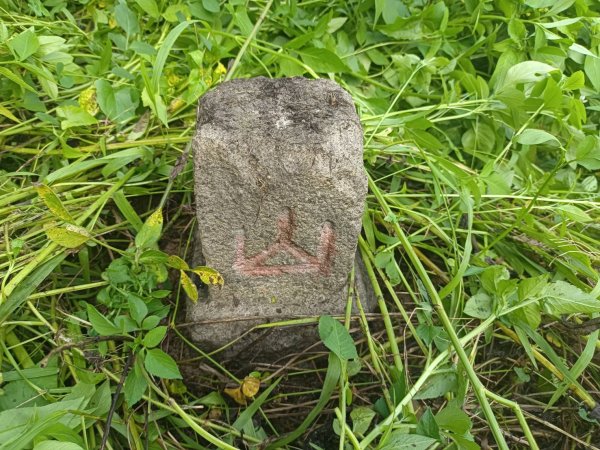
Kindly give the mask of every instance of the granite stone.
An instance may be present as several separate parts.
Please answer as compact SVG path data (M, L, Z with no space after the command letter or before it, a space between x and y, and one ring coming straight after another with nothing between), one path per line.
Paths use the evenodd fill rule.
M270 79L262 77L225 82L202 97L199 105L197 133L194 138L195 193L198 228L193 260L218 270L224 276L224 287L205 287L197 304L188 303L186 315L191 338L205 350L211 351L237 339L225 353L232 356L240 352L271 356L308 345L316 339L316 325L256 328L262 324L327 314L343 314L348 296L348 276L354 262L367 189L367 181L363 165L362 130L351 96L333 81L298 78ZM358 290L366 310L373 310L374 302L365 285L362 264L358 261Z

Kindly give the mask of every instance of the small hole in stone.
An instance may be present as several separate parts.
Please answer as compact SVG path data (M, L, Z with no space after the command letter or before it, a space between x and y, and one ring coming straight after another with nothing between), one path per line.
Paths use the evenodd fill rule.
M276 312L280 314L282 313L282 309L280 308L276 308Z

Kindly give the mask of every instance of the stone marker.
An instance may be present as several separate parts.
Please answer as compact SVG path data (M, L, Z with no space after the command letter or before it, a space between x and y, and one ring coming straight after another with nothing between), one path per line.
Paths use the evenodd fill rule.
M348 293L348 276L354 261L367 189L367 181L362 158L362 130L350 95L332 81L297 78L272 80L263 77L226 82L202 98L199 106L197 134L194 139L196 205L199 228L193 263L207 265L219 271L226 281L223 287L207 287L196 305L188 304L187 321L196 323L190 327L191 338L207 350L213 350L243 335L228 354L232 356L237 352L270 355L292 348L300 351L316 339L316 324L303 327L264 328L244 334L258 324L308 316L344 314ZM366 310L373 310L373 297L365 294L360 296ZM359 292L365 290L358 269Z

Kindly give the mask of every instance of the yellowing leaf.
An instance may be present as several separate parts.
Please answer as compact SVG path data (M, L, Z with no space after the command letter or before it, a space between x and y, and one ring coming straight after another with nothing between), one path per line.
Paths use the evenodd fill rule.
M1 105L0 106L0 115L4 116L12 120L17 123L21 123L21 122L17 117L13 115L11 111L5 107Z
M148 217L138 234L136 235L135 242L136 247L141 248L147 248L157 243L162 231L163 218L161 209L157 209L153 214Z
M92 116L96 115L98 111L98 105L96 95L96 91L94 87L89 87L81 92L79 96L79 104L82 109Z
M45 185L41 184L36 186L36 190L39 196L54 216L65 221L69 222L73 221L73 218L64 206L58 197L51 188Z
M244 378L241 386L241 390L245 397L250 398L254 397L258 392L260 388L260 379L252 376L248 376Z
M64 227L55 227L46 229L46 234L50 240L66 248L76 248L82 245L91 238L88 231L84 228L69 224Z
M167 263L170 267L181 270L189 270L189 267L187 263L182 259L178 256L174 255L170 255L167 260Z
M184 79L178 75L174 71L170 71L166 76L167 80L167 84L172 87L181 84L181 83Z
M177 98L172 101L171 102L168 107L168 112L172 113L178 110L187 105L187 104L184 100L180 98Z
M230 397L237 403L241 405L246 405L247 403L246 397L244 395L242 391L242 387L240 386L236 388L226 388L224 389L224 393L228 395Z
M224 284L224 280L219 272L211 268L204 266L199 266L190 270L197 274L200 278L203 283L209 285L217 285L221 286Z
M240 386L233 388L225 388L224 393L231 397L235 402L241 405L247 405L248 399L252 399L259 391L260 387L260 379L254 376L250 375L244 378Z
M168 390L171 394L180 395L181 395L187 392L187 388L184 383L180 380L175 379L173 380L166 380L166 385Z
M180 283L188 297L195 303L197 302L198 298L198 293L197 289L195 285L186 273L182 270L180 270Z
M217 66L214 71L217 75L222 75L226 74L227 70L224 65L220 62L217 65Z

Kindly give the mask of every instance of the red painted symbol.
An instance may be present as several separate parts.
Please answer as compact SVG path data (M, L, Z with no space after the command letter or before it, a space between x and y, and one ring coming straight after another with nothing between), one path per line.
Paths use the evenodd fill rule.
M267 276L297 273L317 273L324 276L328 276L332 267L333 255L335 248L335 233L331 223L326 222L322 225L319 243L315 255L311 254L293 242L293 232L296 227L294 215L291 209L279 217L278 221L276 241L266 249L249 258L245 257L245 235L236 236L236 258L233 268L244 275L253 276ZM281 264L269 265L268 260L281 255L289 255L296 261L292 264Z

